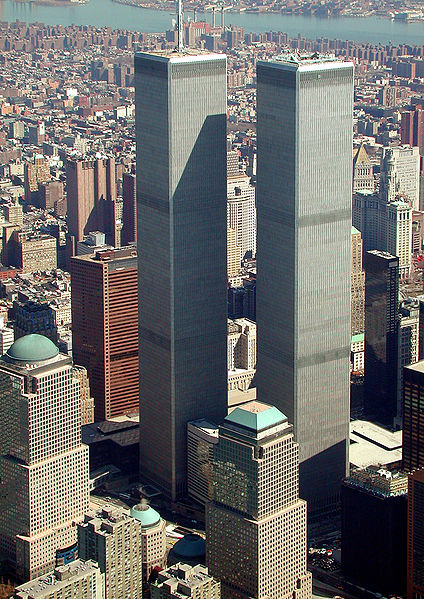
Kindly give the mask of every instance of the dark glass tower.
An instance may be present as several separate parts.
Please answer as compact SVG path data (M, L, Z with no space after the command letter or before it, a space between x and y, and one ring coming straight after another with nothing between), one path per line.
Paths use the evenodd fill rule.
M399 258L388 253L376 250L365 252L364 259L365 281L365 358L364 403L365 415L369 419L382 424L391 425L397 413L398 342L399 326L398 306L399 284Z

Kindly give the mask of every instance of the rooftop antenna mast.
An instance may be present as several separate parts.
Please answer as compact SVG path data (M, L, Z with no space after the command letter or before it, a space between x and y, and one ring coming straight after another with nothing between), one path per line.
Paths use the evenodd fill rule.
M182 51L184 46L183 41L183 13L182 0L177 0L177 25L178 47L178 51L180 52Z

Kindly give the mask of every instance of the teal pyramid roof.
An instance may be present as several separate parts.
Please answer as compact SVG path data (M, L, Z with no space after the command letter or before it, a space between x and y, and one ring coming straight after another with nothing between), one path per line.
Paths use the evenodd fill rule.
M263 430L287 421L287 417L279 410L275 407L257 401L253 401L235 409L225 418L224 423L228 423L246 428L256 432Z

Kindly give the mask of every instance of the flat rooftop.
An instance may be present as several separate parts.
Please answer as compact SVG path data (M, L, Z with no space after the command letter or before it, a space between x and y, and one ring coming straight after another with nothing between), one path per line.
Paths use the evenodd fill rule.
M341 60L333 55L331 54L321 54L317 52L300 53L295 51L288 51L274 57L269 61L258 61L262 65L267 65L277 67L287 68L295 70L301 69L306 71L353 68L353 63Z
M412 370L416 372L424 373L424 360L422 360L420 361L415 363L407 366L405 367L409 370Z
M167 50L151 52L138 52L135 56L136 58L149 58L153 60L165 61L169 61L178 63L203 61L204 60L226 60L226 55L211 52L207 50L202 50L191 48L184 48L181 50Z
M399 462L402 458L402 431L398 431L392 432L376 424L367 421L359 420L350 422L350 444L349 453L351 466L358 468L366 468L372 465L379 465L384 466Z

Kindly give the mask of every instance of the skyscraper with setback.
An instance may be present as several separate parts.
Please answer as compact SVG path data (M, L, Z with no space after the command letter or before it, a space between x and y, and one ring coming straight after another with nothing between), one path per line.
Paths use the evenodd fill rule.
M300 452L300 496L307 500L312 515L328 508L338 500L340 480L345 477L349 415L349 369L351 229L353 65L327 57L291 55L287 54L270 62L257 62L258 195L258 273L257 296L258 352L258 393L262 401L278 406L293 423Z
M141 475L159 485L173 499L186 491L186 426L188 421L204 417L217 422L225 418L227 398L226 365L226 61L225 55L183 51L136 55L137 214L138 220L139 275L140 411L141 424L140 447Z

